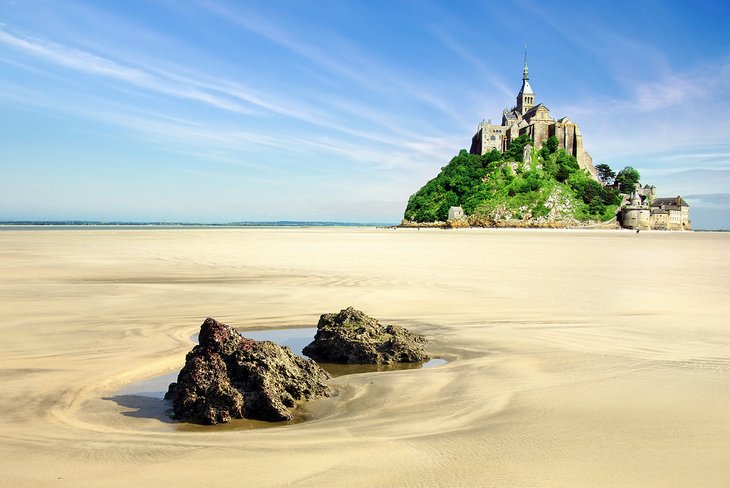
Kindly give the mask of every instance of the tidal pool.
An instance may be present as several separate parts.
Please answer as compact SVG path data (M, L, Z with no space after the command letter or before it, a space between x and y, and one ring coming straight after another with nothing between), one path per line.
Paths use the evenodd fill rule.
M170 422L171 407L169 402L163 399L170 383L176 381L179 371L179 367L178 370L130 384L117 392L116 398L136 399L146 403L151 417L157 417L166 422ZM240 331L243 336L259 341L268 340L290 348L294 354L302 356L302 349L313 340L317 330L314 326L307 328L296 328ZM351 374L436 367L447 363L446 359L436 358L424 363L399 363L384 365L354 365L327 363L317 363L334 377ZM234 419L231 423L214 426L216 428L258 428L286 424L297 423L305 420L295 413L295 420L288 422L270 422ZM180 422L175 422L178 429L182 428L186 430L198 430L201 426ZM197 334L191 338L196 344L198 339Z

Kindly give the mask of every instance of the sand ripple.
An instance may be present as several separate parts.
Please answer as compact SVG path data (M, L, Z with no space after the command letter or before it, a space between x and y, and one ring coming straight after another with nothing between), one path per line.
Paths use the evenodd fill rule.
M551 486L722 487L730 485L730 329L727 324L730 283L730 235L718 234L586 232L478 231L404 231L353 229L269 229L165 230L0 231L0 331L0 486L199 486L209 484L232 486ZM338 309L352 304L374 316L410 327L431 337L431 352L453 360L440 368L353 375L334 379L338 395L306 405L305 422L268 429L177 427L166 421L159 404L139 396L117 394L122 385L177 369L203 317L259 328L315 324L319 313Z

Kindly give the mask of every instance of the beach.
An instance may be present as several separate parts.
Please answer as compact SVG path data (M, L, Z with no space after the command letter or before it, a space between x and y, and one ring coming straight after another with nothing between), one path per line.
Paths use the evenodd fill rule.
M536 487L727 487L730 480L730 233L694 233L493 229L264 228L66 229L0 229L0 486L31 487L167 486ZM129 384L179 369L202 321L208 316L242 329L315 327L320 314L338 311L351 305L384 322L402 325L429 338L428 352L449 362L434 368L347 375L332 380L336 395L303 405L304 423L266 428L180 426L156 415L145 399L119 393Z

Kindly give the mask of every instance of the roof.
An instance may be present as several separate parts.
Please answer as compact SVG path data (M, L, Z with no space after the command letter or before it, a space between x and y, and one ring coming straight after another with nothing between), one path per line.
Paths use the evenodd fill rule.
M550 110L542 103L538 103L531 108L525 113L535 112L542 107L543 108L546 110Z
M549 113L549 109L542 103L539 103L528 110L523 116L524 117L528 117L528 115L534 115L541 108L542 108Z
M523 79L523 83L519 93L522 94L524 93L529 94L534 94L534 93L527 79Z
M664 198L655 198L651 204L652 207L689 207L686 201L681 198L681 195L676 197Z

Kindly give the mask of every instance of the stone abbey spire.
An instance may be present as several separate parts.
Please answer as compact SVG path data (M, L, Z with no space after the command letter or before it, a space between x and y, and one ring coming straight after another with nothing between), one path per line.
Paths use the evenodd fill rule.
M529 76L527 56L527 48L525 51L523 74L523 82L519 93L518 93L516 106L521 115L523 115L532 108L534 107L535 103L534 104L535 97L534 93L529 83Z
M528 69L527 48L525 51L524 61L523 76L523 81L525 81L529 80Z

